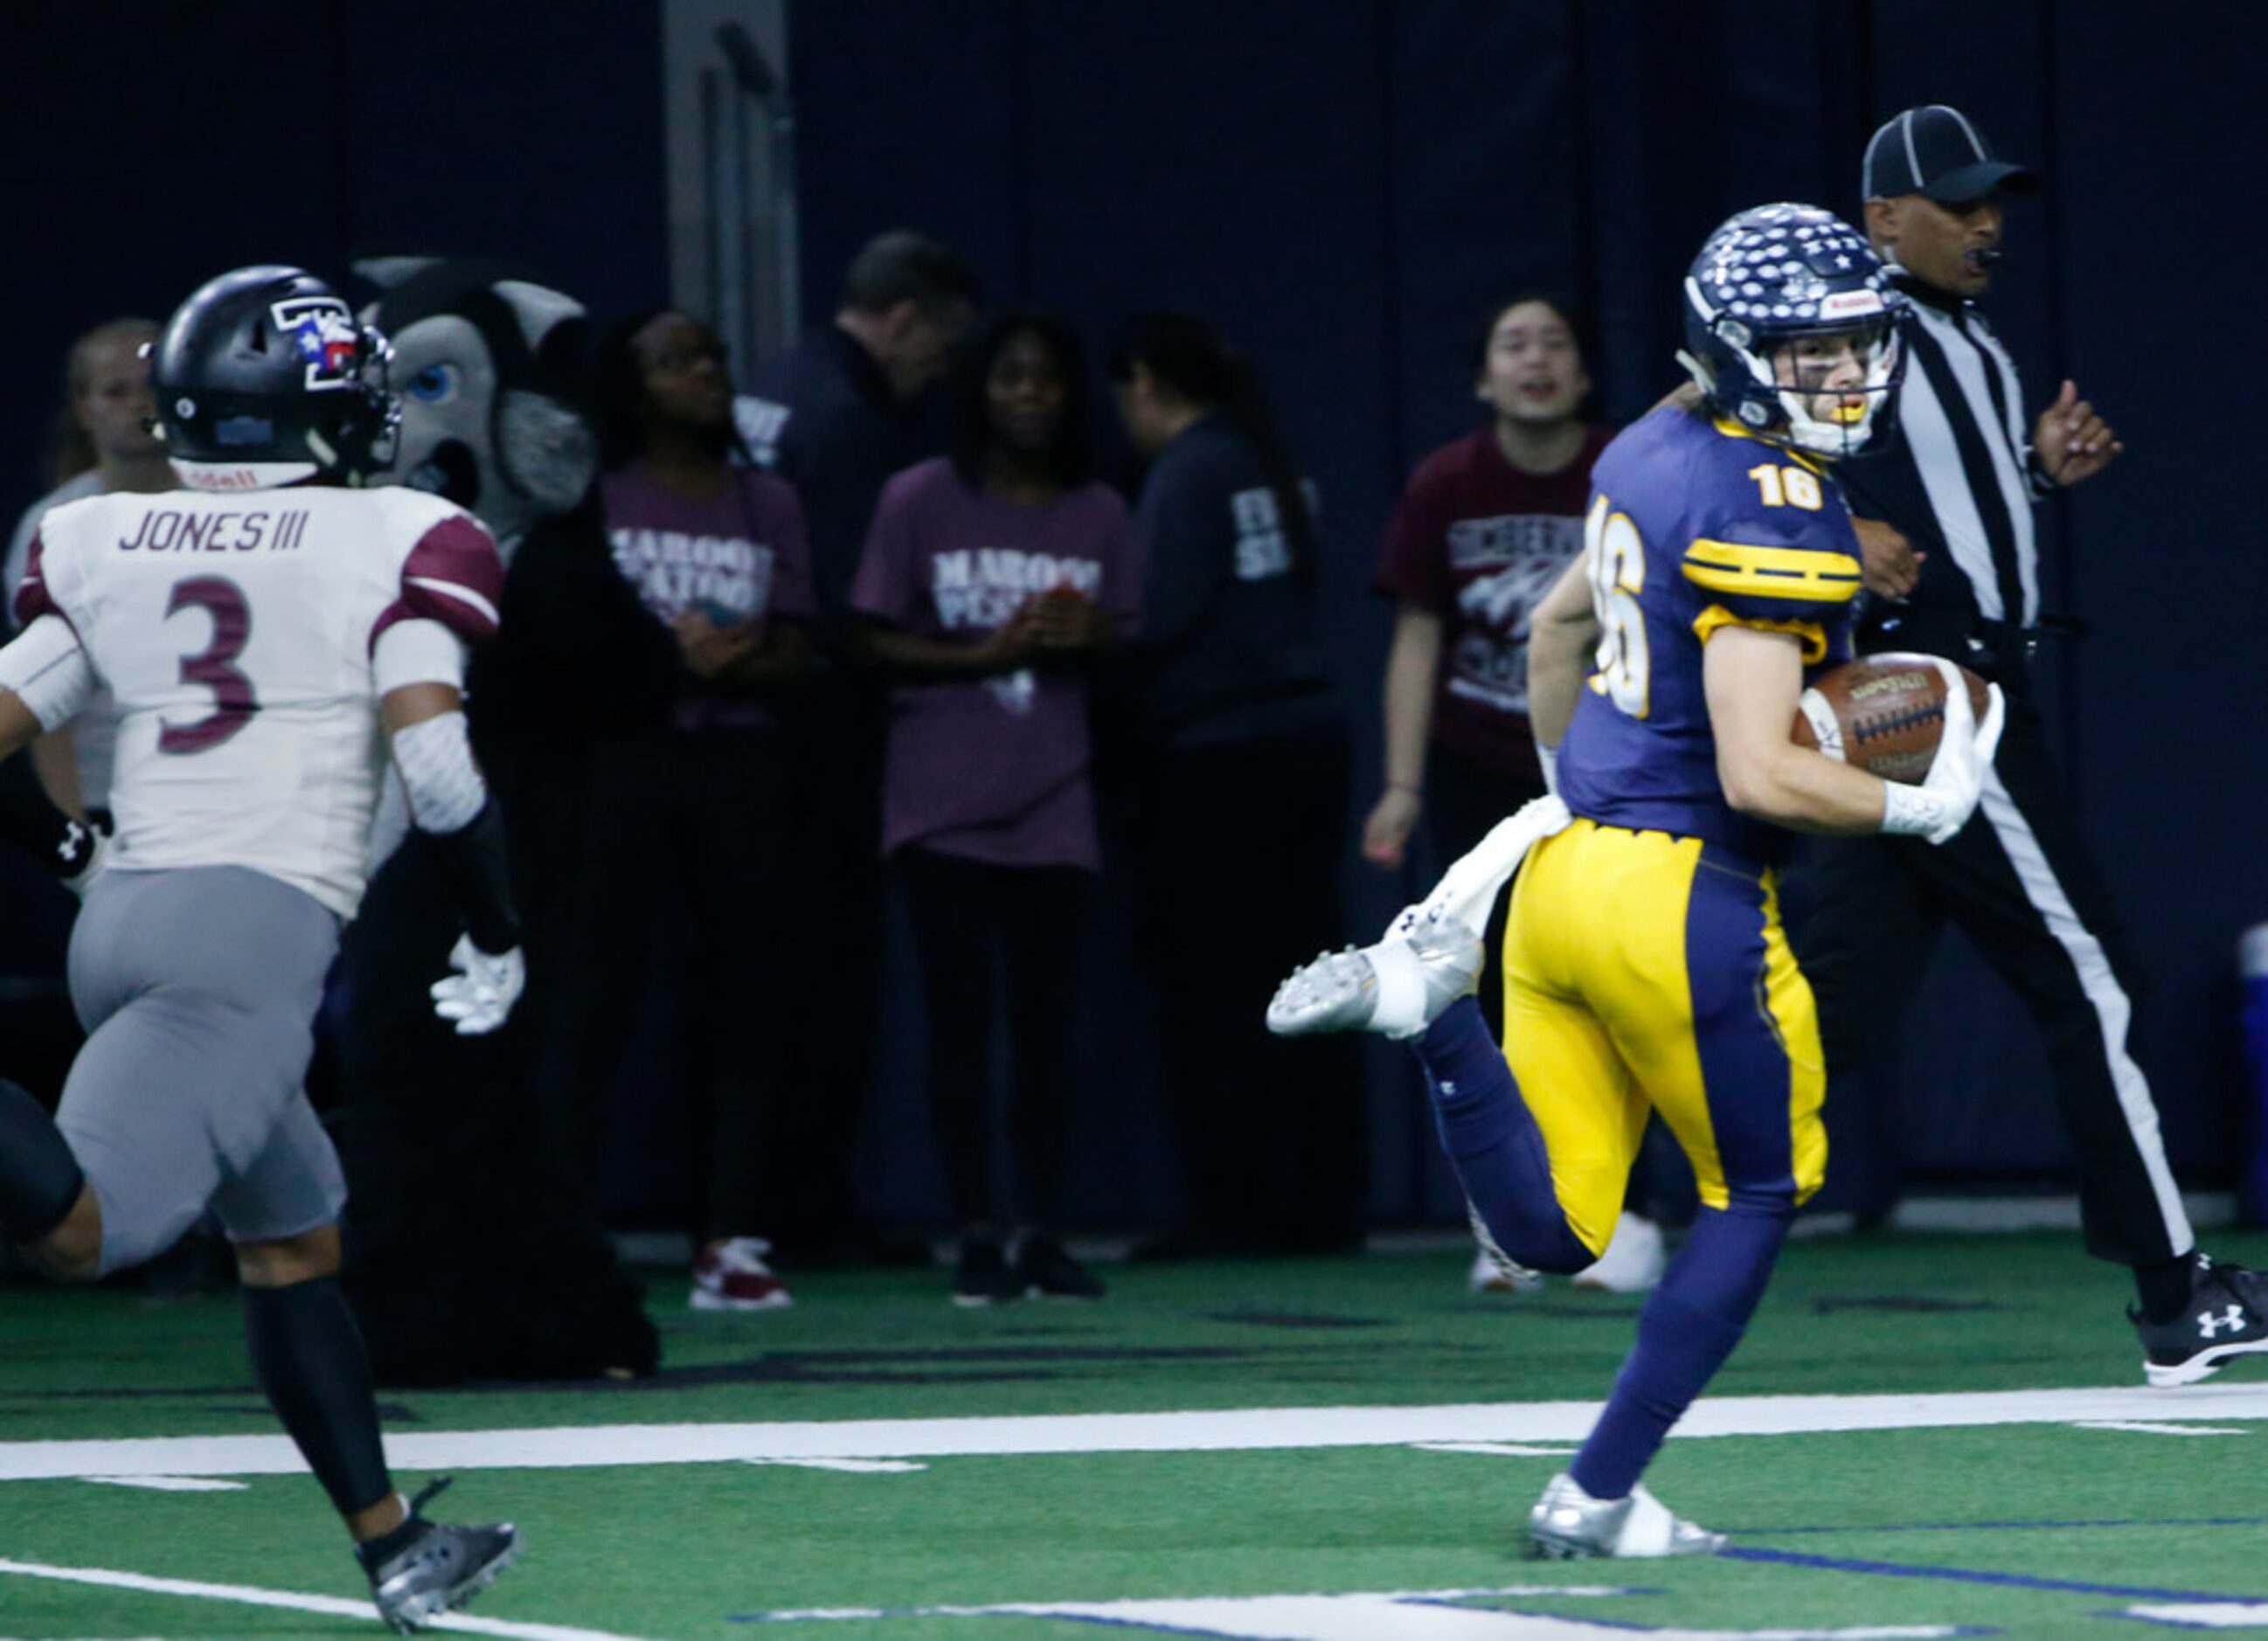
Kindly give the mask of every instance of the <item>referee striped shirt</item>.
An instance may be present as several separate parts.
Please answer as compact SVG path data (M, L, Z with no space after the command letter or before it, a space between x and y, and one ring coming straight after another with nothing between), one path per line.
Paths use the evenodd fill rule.
M2012 358L1971 305L1926 289L1893 268L1892 278L1910 298L1912 320L1904 331L1908 356L1896 403L1896 436L1886 449L1837 464L1837 472L1857 514L1890 523L1926 556L1918 585L1901 606L1875 608L1868 625L1888 624L1887 639L1908 643L1900 613L1910 614L1917 633L1981 637L2003 653L2021 653L2021 639L2040 619L2040 592L2032 504L2050 489L2033 461L2018 377Z

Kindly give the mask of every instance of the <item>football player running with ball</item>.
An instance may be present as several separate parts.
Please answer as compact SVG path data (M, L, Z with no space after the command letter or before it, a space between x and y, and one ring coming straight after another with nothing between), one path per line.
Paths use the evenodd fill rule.
M152 358L159 427L185 491L102 496L53 511L42 522L15 610L24 631L0 653L0 757L69 719L98 685L111 690L121 715L112 798L117 828L70 937L68 981L87 1036L53 1120L19 1087L0 1081L0 1230L54 1277L88 1281L160 1254L211 1205L235 1246L251 1361L263 1392L349 1527L382 1617L405 1633L469 1599L513 1558L514 1528L438 1526L395 1493L385 1461L365 1347L338 1284L342 1174L302 1086L326 973L364 887L364 851L388 745L415 819L460 885L468 927L434 992L437 1012L469 1034L499 1027L523 984L519 927L504 874L500 819L470 754L460 700L467 643L494 632L502 565L486 530L452 504L407 489L356 488L387 455L400 408L386 384L387 346L326 283L294 269L259 266L220 276L193 294L166 326Z
M1543 1556L1652 1556L1713 1552L1723 1539L1675 1517L1638 1483L1646 1463L1743 1336L1794 1211L1824 1176L1823 1070L1811 994L1781 932L1776 871L1793 829L1949 837L1973 810L2002 720L1997 689L1980 726L1949 662L1944 735L1925 784L1897 785L1793 743L1789 732L1807 679L1850 658L1851 600L1860 586L1859 548L1828 466L1872 437L1898 373L1893 295L1863 237L1823 210L1781 203L1742 212L1710 236L1683 284L1690 384L1619 436L1595 464L1583 554L1538 609L1529 651L1532 721L1556 790L1502 824L1374 946L1317 960L1286 981L1270 1012L1279 1032L1366 1027L1411 1039L1424 1064L1443 1143L1489 1233L1513 1261L1567 1272L1596 1260L1615 1226L1629 1167L1650 1110L1659 1110L1693 1163L1702 1203L1690 1233L1639 1317L1637 1339L1594 1430L1530 1513L1530 1552ZM1472 997L1490 903L1525 856L1508 909L1501 1051Z

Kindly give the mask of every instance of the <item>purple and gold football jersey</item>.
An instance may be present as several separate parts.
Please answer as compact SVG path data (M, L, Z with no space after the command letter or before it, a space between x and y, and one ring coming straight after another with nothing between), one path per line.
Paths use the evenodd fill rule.
M1860 588L1860 551L1843 498L1817 460L1675 404L1657 408L1617 437L1597 460L1586 527L1594 608L1602 623L1598 657L1557 757L1558 790L1573 813L1614 827L1699 837L1767 863L1785 853L1788 833L1731 809L1722 791L1704 688L1702 648L1719 626L1734 624L1793 633L1801 641L1807 676L1851 659L1852 601Z

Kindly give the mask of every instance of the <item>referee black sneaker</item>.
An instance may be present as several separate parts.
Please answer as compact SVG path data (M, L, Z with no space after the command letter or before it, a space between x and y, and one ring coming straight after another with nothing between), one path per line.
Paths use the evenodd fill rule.
M429 1521L419 1512L424 1505L450 1484L452 1478L442 1476L410 1500L408 1519L390 1534L356 1549L380 1616L396 1634L413 1634L423 1630L430 1621L468 1604L514 1560L519 1546L515 1527L509 1522L481 1527L453 1527Z
M1022 1296L1023 1284L1012 1269L1005 1239L991 1232L971 1232L961 1238L950 1298L953 1304L964 1308L977 1307L1012 1301Z
M1011 1276L1026 1298L1057 1298L1100 1299L1105 1295L1105 1284L1067 1251L1055 1236L1043 1232L1026 1232L1016 1239L1010 1255Z
M2150 1384L2162 1388L2197 1383L2214 1374L2227 1359L2242 1354L2268 1351L2268 1275L2240 1266L2216 1264L2202 1254L2196 1255L2191 1299L2178 1315L2166 1323L2153 1323L2135 1309L2128 1312L2145 1348L2145 1371Z

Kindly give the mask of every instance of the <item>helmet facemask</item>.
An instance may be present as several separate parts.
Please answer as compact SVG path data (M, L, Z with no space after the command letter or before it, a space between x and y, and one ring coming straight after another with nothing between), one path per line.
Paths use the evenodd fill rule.
M1815 207L1784 202L1743 211L1712 232L1684 279L1686 350L1680 355L1713 410L1750 432L1831 460L1856 454L1888 424L1881 415L1896 385L1903 357L1895 321L1902 301L1882 276L1880 262L1857 231Z
M1903 370L1903 351L1893 313L1877 302L1874 312L1847 323L1774 329L1764 336L1742 320L1720 314L1707 322L1715 368L1685 352L1679 356L1711 401L1752 431L1828 458L1840 459L1857 454L1873 439Z
M1885 313L1848 327L1786 335L1776 342L1767 360L1742 352L1774 388L1786 420L1780 436L1792 445L1833 460L1854 455L1867 445L1896 379L1900 352L1896 327Z

